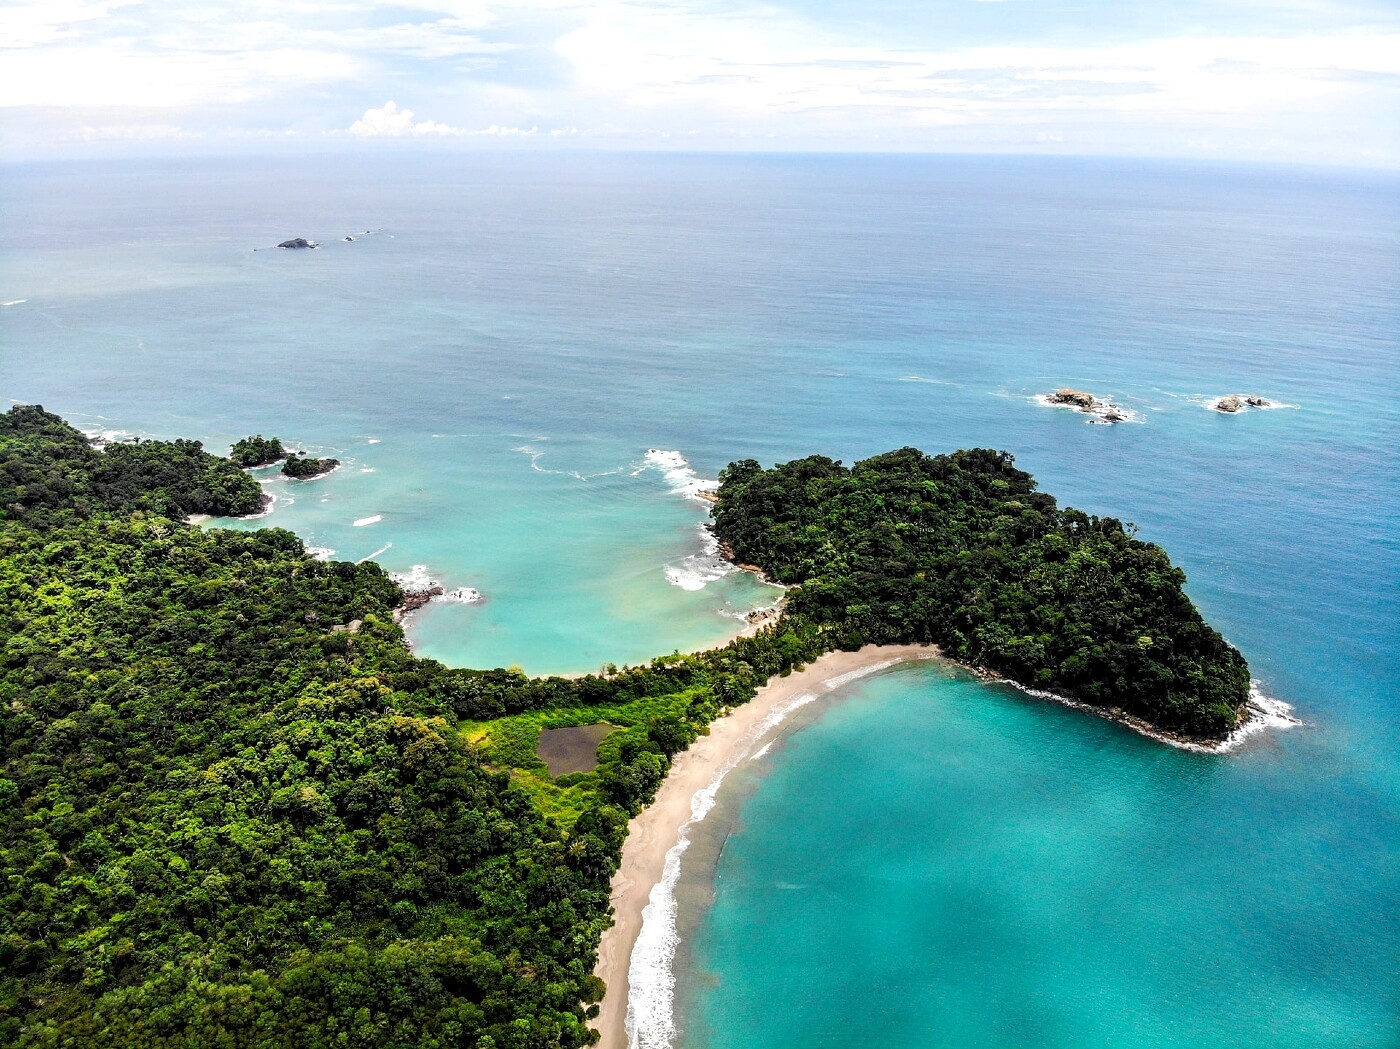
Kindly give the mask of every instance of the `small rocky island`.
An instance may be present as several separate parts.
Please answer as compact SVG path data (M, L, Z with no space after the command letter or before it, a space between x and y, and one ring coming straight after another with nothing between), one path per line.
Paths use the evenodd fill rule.
M1071 388L1061 388L1048 395L1042 395L1044 403L1054 406L1070 408L1094 417L1092 421L1110 424L1126 421L1129 417L1127 411L1108 401L1102 400L1087 392Z
M290 478L301 480L310 480L330 472L340 465L340 460L333 458L317 458L293 452L287 458L280 473Z
M1248 408L1256 408L1265 409L1275 407L1277 403L1256 395L1244 395L1232 394L1215 399L1211 404L1211 408L1218 412L1226 414L1236 414Z
M313 242L301 237L298 237L281 242L277 246L282 249L313 249L318 246Z

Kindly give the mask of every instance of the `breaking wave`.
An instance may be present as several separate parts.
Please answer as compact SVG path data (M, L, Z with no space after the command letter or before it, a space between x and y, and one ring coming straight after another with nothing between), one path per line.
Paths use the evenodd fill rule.
M721 555L719 542L703 523L696 527L702 538L702 547L700 551L690 555L678 562L666 566L665 573L668 582L687 591L699 591L710 583L738 570L735 566Z
M648 469L654 469L660 471L674 493L699 500L704 500L700 493L714 493L719 487L719 481L701 478L678 450L647 449L643 465L634 471L634 476Z

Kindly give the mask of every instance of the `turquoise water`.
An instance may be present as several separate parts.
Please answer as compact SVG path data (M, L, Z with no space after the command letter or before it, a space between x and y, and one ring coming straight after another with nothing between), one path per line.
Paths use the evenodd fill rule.
M918 664L859 686L760 762L731 775L689 876L715 877L714 903L680 953L680 1011L690 1049L829 1046L946 1047L1061 1046L1387 1046L1395 1044L1395 820L1381 799L1328 775L1294 779L1290 749L1268 740L1235 757L1204 756L1171 750L1070 710Z
M1066 503L1135 521L1189 572L1192 597L1249 659L1265 693L1290 703L1305 724L1217 758L1168 750L1089 717L918 667L888 674L812 711L804 729L725 787L708 833L724 836L714 906L685 914L677 1002L684 1046L882 1045L1400 1045L1400 754L1395 682L1400 671L1400 181L1393 175L1099 161L843 157L534 156L481 158L248 160L6 167L1 175L0 397L43 404L95 429L203 437L213 447L258 430L346 460L329 478L270 486L281 499L267 518L330 550L481 590L481 604L433 603L409 623L418 650L454 663L574 672L716 642L770 592L743 575L713 576L698 527L705 511L646 451L677 451L704 478L741 455L769 462L818 450L848 460L898 445L1004 447ZM1117 399L1139 420L1110 428L1033 402L1034 394L1068 383ZM1204 407L1211 395L1257 393L1296 407L1224 417ZM323 242L316 252L252 251L296 234Z

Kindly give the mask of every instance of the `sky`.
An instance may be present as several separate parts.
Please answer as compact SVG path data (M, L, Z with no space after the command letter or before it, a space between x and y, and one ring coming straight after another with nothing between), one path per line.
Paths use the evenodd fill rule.
M785 4L728 0L431 0L397 3L362 0L0 0L0 159L137 152L250 152L275 149L528 148L982 152L1152 156L1400 168L1400 0L801 0Z

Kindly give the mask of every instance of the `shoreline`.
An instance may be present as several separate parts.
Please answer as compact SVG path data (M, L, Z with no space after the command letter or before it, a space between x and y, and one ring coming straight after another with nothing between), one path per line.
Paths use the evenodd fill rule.
M750 701L711 723L709 732L676 757L652 804L630 821L621 861L610 886L615 923L603 933L594 972L608 987L595 1023L601 1035L599 1049L628 1049L627 1023L632 985L629 971L653 891L665 878L668 856L681 840L684 829L694 818L693 802L778 727L787 708L805 694L821 695L860 677L906 661L942 658L935 645L867 646L855 652L836 651L826 653L800 671L770 679Z
M806 702L888 667L919 660L933 660L972 674L987 683L1009 685L1033 698L1055 702L1118 724L1157 742L1196 753L1225 754L1262 730L1301 724L1286 705L1267 698L1252 684L1244 722L1223 741L1204 741L1165 731L1121 709L1096 707L1058 694L1029 688L995 673L948 658L934 644L868 645L855 652L831 651L787 677L775 676L759 689L754 698L711 723L709 733L677 755L652 804L630 821L620 863L610 883L614 922L601 936L594 973L608 986L594 1024L600 1033L599 1049L631 1049L632 961L648 918L673 927L676 907L668 892L689 841L684 831L706 814L726 773L777 735L787 713ZM674 945L662 943L661 951L674 951ZM669 968L662 978L673 982Z

